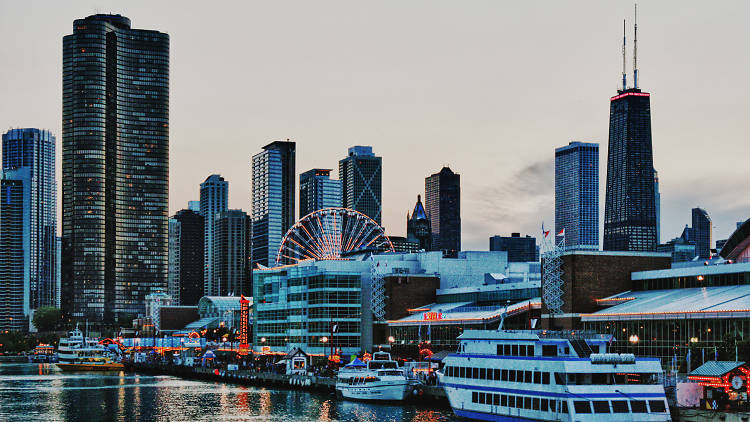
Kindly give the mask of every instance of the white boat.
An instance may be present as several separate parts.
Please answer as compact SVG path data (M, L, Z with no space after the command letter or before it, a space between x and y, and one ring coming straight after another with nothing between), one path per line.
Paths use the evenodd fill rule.
M392 360L390 354L385 352L375 352L372 359L366 363L357 360L347 365L337 374L336 389L345 399L375 401L402 401L408 396L412 389L414 381L409 378L403 369L398 367L398 362Z
M456 416L468 419L492 421L574 421L578 422L601 421L667 421L671 420L663 386L658 382L663 369L657 358L636 358L631 354L606 353L613 336L589 333L534 330L510 331L468 330L459 336L459 351L443 359L444 366L438 376Z
M58 347L58 354L59 360L56 366L65 371L89 371L93 370L102 371L118 371L125 368L122 364L114 361L115 355L106 347L100 344L98 340L86 337L77 326L74 330L69 332L67 338L61 338Z

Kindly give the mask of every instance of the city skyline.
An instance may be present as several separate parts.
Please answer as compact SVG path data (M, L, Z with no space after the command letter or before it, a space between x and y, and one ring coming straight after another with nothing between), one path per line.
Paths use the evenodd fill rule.
M386 21L402 39L401 47L377 25L370 24L357 6L323 7L302 6L289 17L304 31L319 31L310 42L301 42L296 32L286 36L263 34L261 17L272 22L283 14L272 6L258 11L258 28L242 27L241 42L251 41L251 51L260 54L260 62L312 60L305 73L285 71L270 80L269 89L258 85L279 69L265 65L253 69L259 75L243 82L234 71L217 84L239 83L237 91L255 98L245 105L235 93L220 98L204 79L206 65L195 66L195 61L233 59L225 50L205 52L208 41L195 44L195 36L187 31L204 13L177 14L184 24L176 21L169 6L138 4L105 9L131 18L135 28L152 28L171 34L173 55L171 67L183 75L172 78L170 176L170 215L198 196L197 185L209 174L219 172L234 183L229 207L250 210L248 158L270 140L289 137L298 143L299 169L333 166L350 145L371 145L383 159L383 223L390 235L403 235L403 211L412 205L414 192L420 192L421 179L447 164L463 175L463 249L485 249L487 235L517 231L538 235L540 221L553 222L554 167L546 152L573 139L606 141L607 117L603 108L619 80L621 19L633 15L630 3L617 7L590 3L574 9L551 3L544 12L534 12L520 5L510 15L525 17L524 39L504 42L505 31L519 30L500 4L477 8L442 5L424 10L423 31L414 31L406 22L419 8L415 5L406 6L403 17ZM710 179L689 169L699 165L724 179L741 178L741 158L725 152L741 148L743 131L739 112L745 90L738 75L729 72L721 81L710 77L714 68L743 68L742 58L723 53L745 28L725 22L735 18L719 11L674 10L666 5L643 4L639 18L640 85L652 93L654 158L661 177L662 240L677 236L686 220L681 211L698 205L710 212L715 225L715 239L727 238L737 221L746 219L747 195L725 186L715 190ZM59 39L70 31L70 21L96 12L88 5L51 5L33 12L41 22L23 51L35 62L55 63L46 69L26 68L30 64L16 62L1 69L6 97L20 99L0 106L0 127L45 127L60 139L60 61ZM29 29L18 25L29 6L5 4L0 35L21 40ZM322 80L331 60L352 49L355 42L374 59L353 55L335 75ZM355 75L377 58L386 63L406 58L392 73ZM244 126L248 114L254 127L242 129L242 142L235 142L236 124L229 125L216 140L214 123L236 120ZM309 101L320 101L322 95L354 102L343 109L333 101L312 111ZM222 118L203 104L217 100L242 107L215 107L227 116ZM415 76L436 62L446 66L417 81ZM443 34L442 20L456 12L456 25ZM351 31L352 41L327 40L340 30ZM549 67L562 57L561 48L575 65ZM232 35L229 25L216 25L216 37ZM14 42L0 47L3 57L13 57ZM715 154L704 154L705 139L714 139ZM494 97L512 96L515 112ZM330 15L328 19L302 20L304 13ZM303 44L324 56L319 61L299 47ZM511 69L502 66L501 57L522 64ZM708 57L700 62L690 59L689 49ZM507 25L485 26L493 15ZM349 13L356 18L359 29L345 23ZM432 91L446 95L450 102L437 101ZM548 38L552 30L564 31L565 37ZM212 143L202 142L209 137L204 128L212 128ZM470 148L447 149L458 142ZM707 52L707 44L725 44ZM606 148L601 148L600 163L606 158ZM324 23L336 23L331 31L324 28ZM376 16L388 10L367 10ZM518 87L508 87L507 80L512 79ZM297 100L282 110L281 103ZM550 26L536 35L536 27ZM188 51L197 45L202 54ZM465 60L444 62L445 57ZM533 47L534 54L519 50ZM484 154L471 154L480 147ZM700 121L702 126L683 123Z

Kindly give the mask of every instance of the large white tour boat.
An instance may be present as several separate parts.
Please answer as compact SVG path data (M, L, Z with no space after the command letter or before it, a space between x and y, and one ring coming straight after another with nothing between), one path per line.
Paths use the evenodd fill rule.
M444 367L438 375L455 414L462 418L491 421L608 421L667 421L671 419L663 386L658 381L663 368L657 358L636 358L631 354L606 353L613 336L573 331L569 332L534 330L511 331L468 330L459 336L460 341L458 353L449 355L443 360Z
M405 399L411 391L415 381L409 378L403 369L398 367L398 362L392 360L390 354L385 352L375 352L372 359L366 363L357 360L347 365L339 371L336 383L336 390L345 398L354 400L401 401Z
M59 359L57 366L64 371L118 371L124 369L124 365L113 360L114 354L106 347L100 344L97 339L88 338L76 327L73 331L69 332L67 338L61 338L58 347L58 353Z

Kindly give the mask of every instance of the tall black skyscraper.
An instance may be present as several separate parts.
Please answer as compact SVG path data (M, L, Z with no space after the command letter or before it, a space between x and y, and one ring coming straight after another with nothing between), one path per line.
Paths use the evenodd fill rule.
M339 161L339 178L342 184L342 201L343 207L353 209L365 214L381 225L382 217L382 158L374 155L371 146L355 146L348 149L348 156Z
M145 313L145 297L155 288L167 290L168 249L169 53L169 35L151 30L132 29L128 17L98 14L74 21L73 34L63 37L62 212L62 307L69 315L94 321L116 322L120 318Z
M251 272L251 221L248 215L241 210L228 210L217 214L215 221L215 236L214 241L215 255L214 266L215 264L214 281L215 289L214 294L218 296L238 296L243 295L248 296L252 295Z
M173 231L169 234L174 238L174 242L170 242L170 249L174 243L175 250L170 250L170 255L174 257L174 262L170 262L170 280L173 284L170 288L170 292L179 305L192 306L197 305L199 300L204 294L204 216L190 209L183 209L176 213L171 224Z
M623 89L610 99L610 121L606 187L603 249L615 251L655 251L657 244L657 226L655 184L652 145L650 94L642 91L638 88L637 75L637 65L634 57L634 88L627 88L625 72L623 68ZM623 67L625 63L623 47Z
M692 208L692 228L693 238L695 242L695 247L696 255L702 258L711 258L712 228L712 221L708 214L704 209L698 208Z
M443 167L441 171L430 176L425 179L425 206L428 217L431 221L432 237L432 250L443 251L444 256L455 257L461 249L460 179L460 175L455 173L449 167Z

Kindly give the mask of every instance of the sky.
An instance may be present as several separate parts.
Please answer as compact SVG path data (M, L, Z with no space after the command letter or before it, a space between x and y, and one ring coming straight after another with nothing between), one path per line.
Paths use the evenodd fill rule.
M62 36L71 33L73 20L97 13L120 13L130 18L134 28L155 29L170 34L170 215L199 197L199 184L210 174L219 173L229 181L229 206L250 212L250 157L272 140L289 138L297 143L297 174L312 168L336 168L351 145L370 145L383 159L383 223L388 234L405 235L407 214L424 191L424 178L448 165L461 176L463 250L487 250L489 236L517 232L538 236L543 220L548 228L554 224L554 149L574 140L600 142L600 220L603 216L610 97L616 94L622 71L622 21L627 18L628 72L632 73L632 1L452 1L430 0L362 2L320 0L265 2L243 1L74 1L56 2L0 0L0 128L37 127L51 130L58 138L58 181L60 173ZM679 236L695 205L706 209L714 221L714 240L729 237L737 222L750 217L750 188L747 163L749 126L748 107L750 57L747 53L749 2L641 1L638 5L639 86L651 94L654 163L661 180L661 242Z

